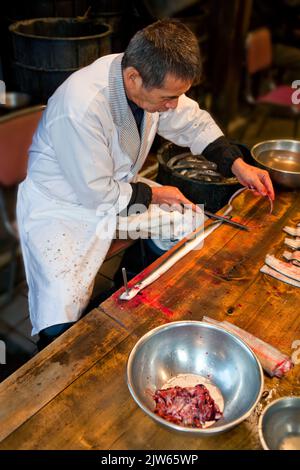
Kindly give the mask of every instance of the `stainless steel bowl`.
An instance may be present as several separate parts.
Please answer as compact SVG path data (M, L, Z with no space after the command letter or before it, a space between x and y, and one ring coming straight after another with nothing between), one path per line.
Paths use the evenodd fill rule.
M5 103L1 104L0 103L0 108L7 110L11 110L11 111L19 109L25 107L29 105L31 101L31 97L29 94L18 92L7 92L5 95Z
M129 389L134 399L141 409L157 422L168 427L176 430L199 435L211 435L226 431L237 425L248 417L260 399L263 386L263 375L261 366L256 357L246 344L234 335L219 327L202 322L194 321L179 321L158 327L150 331L139 340L131 352L127 363L127 381ZM179 374L194 374L208 378L211 383L218 388L224 398L224 408L223 417L208 428L193 428L183 427L164 420L154 413L155 403L152 397L153 393L164 386L167 382Z
M258 143L252 147L251 152L252 156L259 166L269 171L271 179L278 184L290 188L300 188L300 141L292 140L270 140Z
M266 450L300 450L300 397L284 397L276 400L269 404L264 410L260 417L259 424L259 434L262 446Z

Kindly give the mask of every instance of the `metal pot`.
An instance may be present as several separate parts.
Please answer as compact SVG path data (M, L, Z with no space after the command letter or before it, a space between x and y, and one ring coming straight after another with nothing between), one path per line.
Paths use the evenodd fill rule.
M230 197L240 186L236 178L228 178L221 182L214 182L196 181L172 171L167 165L168 160L175 155L186 152L190 152L190 148L183 148L171 143L166 143L158 150L157 157L159 164L157 179L158 182L164 185L169 185L178 187L185 196L194 203L203 204L208 211L215 212L222 208L228 201Z

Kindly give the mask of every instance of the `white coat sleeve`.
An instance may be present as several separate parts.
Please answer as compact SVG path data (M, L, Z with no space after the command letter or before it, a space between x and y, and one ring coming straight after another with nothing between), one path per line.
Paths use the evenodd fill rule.
M109 149L109 143L102 124L100 114L95 109L99 101L91 104L83 114L79 113L75 115L74 111L68 111L55 118L47 127L58 162L65 177L76 193L80 203L87 208L101 210L101 203L107 207L112 207L118 212L127 207L133 192L130 183L114 180L114 163L112 155Z
M158 134L178 145L184 147L189 147L192 153L196 155L201 153L208 145L223 135L223 133L208 112L200 109L198 103L185 95L181 95L176 108L160 114L158 129Z

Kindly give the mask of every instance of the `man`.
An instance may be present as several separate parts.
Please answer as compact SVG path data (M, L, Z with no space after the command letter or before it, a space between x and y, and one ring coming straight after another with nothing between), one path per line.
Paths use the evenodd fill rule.
M96 274L104 260L114 234L115 227L109 208L115 208L116 215L134 204L185 204L189 202L176 187L151 187L135 179L146 158L156 133L183 147L189 146L193 154L204 154L208 159L216 161L223 174L235 174L242 184L256 189L258 193L274 198L273 188L267 172L248 165L241 159L239 150L227 142L219 128L207 112L199 109L198 104L184 95L199 76L200 55L196 38L187 27L177 21L163 20L149 26L134 36L124 54L116 54L103 57L69 77L50 98L31 144L28 175L20 187L18 197L18 221L29 291L29 305L34 334L40 333L40 337L50 341L79 319L88 302Z

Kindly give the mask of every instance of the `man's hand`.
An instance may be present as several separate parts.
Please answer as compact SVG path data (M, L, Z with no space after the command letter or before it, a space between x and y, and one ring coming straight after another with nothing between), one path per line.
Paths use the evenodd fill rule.
M265 196L269 196L272 201L275 197L273 186L268 172L264 170L250 165L246 163L240 158L239 158L234 161L231 169L233 173L241 184L255 190L255 194Z
M183 205L188 205L196 212L201 212L200 208L185 197L177 187L169 186L163 186L161 187L152 187L152 203L162 205L162 204L172 206L169 208L176 209L182 213Z

